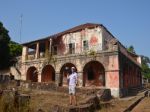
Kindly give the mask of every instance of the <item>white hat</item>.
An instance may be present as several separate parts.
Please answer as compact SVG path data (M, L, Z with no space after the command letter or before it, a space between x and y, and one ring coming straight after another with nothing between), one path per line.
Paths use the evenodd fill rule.
M71 67L71 69L75 69L75 67Z

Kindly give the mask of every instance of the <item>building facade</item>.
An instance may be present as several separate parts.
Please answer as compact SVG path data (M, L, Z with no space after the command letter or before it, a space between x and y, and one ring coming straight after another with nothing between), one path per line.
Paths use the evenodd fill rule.
M23 44L22 59L18 65L19 70L20 68L21 74L20 79L25 80L29 80L33 82L53 82L60 86L67 86L67 81L66 76L71 67L75 67L78 74L79 87L85 87L90 88L94 87L99 88L110 88L112 96L117 97L122 96L129 88L141 86L141 69L140 65L141 61L140 57L127 51L125 47L101 24L97 24L87 23L75 27L70 29L42 39L36 40L29 42Z

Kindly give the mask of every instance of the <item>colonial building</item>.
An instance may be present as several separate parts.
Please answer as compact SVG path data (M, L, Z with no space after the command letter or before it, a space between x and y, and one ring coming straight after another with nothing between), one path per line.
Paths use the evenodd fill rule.
M22 59L20 63L21 77L19 77L23 80L29 80L33 82L53 82L60 86L64 86L67 84L66 75L71 67L75 67L78 74L79 87L85 87L90 88L94 87L99 88L111 88L111 93L114 97L118 97L124 94L129 88L141 86L141 66L140 68L141 61L140 57L127 51L127 49L101 24L97 24L87 23L72 28L68 30L40 39L28 42L23 44Z

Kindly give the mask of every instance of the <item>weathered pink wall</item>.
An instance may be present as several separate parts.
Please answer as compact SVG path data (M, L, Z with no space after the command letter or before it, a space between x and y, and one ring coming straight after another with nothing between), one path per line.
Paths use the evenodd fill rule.
M119 66L118 55L111 55L113 56L109 56L109 62L108 69L111 70L119 70Z
M106 72L106 78L107 82L106 80L107 86L107 87L114 88L118 88L119 86L119 72L115 71L117 72L112 72L114 71L110 72Z
M95 50L93 51L102 50L103 39L102 38L102 33L99 31L102 30L98 27L99 28L87 29L80 31L72 33L69 33L62 36L56 39L54 43L53 43L54 45L57 44L58 50L58 55L63 55L68 54L69 48L69 44L71 43L75 43L75 53L82 53L83 51L83 41L86 40L88 41L89 50Z
M118 59L118 55L112 55L114 56L109 56L109 63L108 67L106 71L106 83L107 87L114 88L118 88L119 86L119 68Z

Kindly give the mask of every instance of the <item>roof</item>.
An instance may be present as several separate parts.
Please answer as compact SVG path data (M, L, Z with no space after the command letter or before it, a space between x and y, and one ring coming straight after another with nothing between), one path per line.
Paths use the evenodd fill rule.
M140 56L135 53L133 53L127 50L127 51L130 55L134 57L137 57Z
M24 45L31 44L38 41L42 41L52 38L54 38L67 34L67 33L71 33L83 30L86 28L94 28L100 26L104 26L101 24L87 23L86 24L82 24L78 26L71 28L62 32L52 35L51 35L47 37L43 38L28 42L21 44Z

